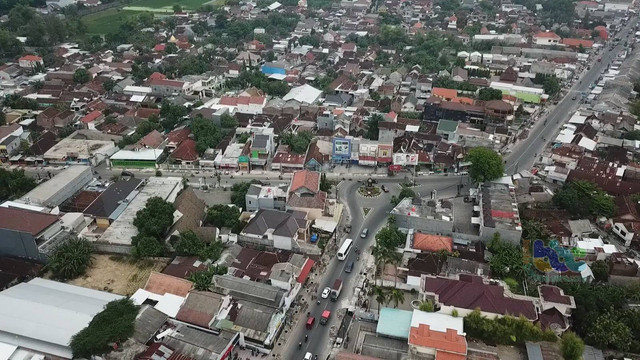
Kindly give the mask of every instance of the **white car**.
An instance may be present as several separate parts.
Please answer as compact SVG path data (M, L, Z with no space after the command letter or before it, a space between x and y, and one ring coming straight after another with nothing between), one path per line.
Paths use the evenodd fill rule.
M304 357L304 360L312 360L312 355L313 357L312 353L308 352L307 352Z
M331 291L330 287L327 287L323 289L321 296L324 300L325 299L329 297Z

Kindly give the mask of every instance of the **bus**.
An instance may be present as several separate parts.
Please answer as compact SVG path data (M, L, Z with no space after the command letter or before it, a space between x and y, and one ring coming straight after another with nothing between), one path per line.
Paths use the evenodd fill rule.
M338 251L337 256L340 261L345 260L349 253L351 249L353 243L353 239L345 239L345 240Z

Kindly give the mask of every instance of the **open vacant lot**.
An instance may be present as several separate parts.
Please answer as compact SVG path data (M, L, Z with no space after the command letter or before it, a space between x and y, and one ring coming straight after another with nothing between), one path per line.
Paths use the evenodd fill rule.
M131 17L132 17L139 13L135 11L128 11L113 8L85 16L82 19L87 27L87 33L92 34L103 34L116 32L125 21Z
M84 277L78 278L68 283L79 286L128 296L134 293L139 288L144 287L149 275L153 271L161 271L168 263L170 259L162 260L135 260L129 257L116 256L110 255L94 255L94 261L92 266Z

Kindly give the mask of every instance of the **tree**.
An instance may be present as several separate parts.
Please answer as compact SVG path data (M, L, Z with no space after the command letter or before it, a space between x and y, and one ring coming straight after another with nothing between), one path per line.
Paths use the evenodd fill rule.
M34 188L36 185L34 179L26 176L24 170L7 170L0 167L0 201L16 198L23 195Z
M372 91L370 94L370 98L374 101L379 101L381 97L379 93L376 91Z
M91 358L96 355L107 353L113 350L112 343L118 343L123 342L130 338L134 332L134 325L138 312L138 307L129 299L125 298L107 303L104 310L94 316L89 325L73 336L71 340L70 345L74 358Z
M394 303L394 308L397 308L399 304L404 304L404 295L405 297L404 291L395 288L390 291L390 292L388 296L389 297L389 301Z
M550 77L548 77L544 80L543 87L544 92L550 96L553 96L557 94L561 89L558 79L554 76Z
M0 108L0 126L6 125L6 115Z
M83 84L89 82L91 77L89 73L86 69L82 68L78 68L74 73L73 78L74 82Z
M378 140L379 134L379 123L384 120L381 114L375 114L371 116L367 122L367 131L365 136L367 139L374 140Z
M607 263L605 261L601 260L597 260L590 265L590 267L593 273L595 281L600 282L607 282L609 278L609 267Z
M214 147L222 140L222 134L210 119L205 119L202 115L198 115L192 120L191 127L192 132L196 141L196 149L200 155L208 149Z
M296 154L304 154L307 150L310 143L313 138L313 136L310 132L306 131L302 131L296 134L288 132L280 135L280 141L281 143L289 146L291 151Z
M174 14L175 13L181 13L183 11L182 6L178 4L174 4L173 7Z
M487 101L494 100L501 100L503 95L501 90L490 88L483 88L479 90L478 96L479 100Z
M593 183L586 181L576 181L564 185L563 187L554 194L553 200L554 204L568 211L572 214L580 217L599 216L604 216L609 218L613 216L615 212L615 203L612 197L611 197Z
M146 203L145 207L137 212L132 224L137 228L139 233L148 236L158 239L164 235L166 231L173 223L173 213L175 212L175 208L173 204L164 200L159 197L151 197Z
M523 316L517 318L509 315L503 317L490 319L482 315L479 310L475 310L464 318L464 327L467 337L484 341L496 344L515 345L522 345L526 342L550 341L553 342L557 341L557 337L552 330L542 330L539 324L535 324Z
M395 206L400 203L400 201L404 199L409 197L412 198L416 196L414 191L409 187L402 183L402 187L401 191L398 196L392 196L391 201L390 199L391 204Z
M327 180L326 173L322 173L320 179L320 187L319 185L320 190L326 192L330 192L331 188L331 183Z
M252 183L260 183L256 180L252 180L251 182L242 182L232 185L231 189L232 193L231 198L231 202L239 208L242 209L246 207L246 195L249 188Z
M223 228L224 227L232 229L240 222L239 218L241 214L239 208L235 206L231 206L223 204L216 204L209 208L207 212L206 218L206 222L219 228Z
M92 263L92 255L93 245L87 239L74 237L66 241L54 249L49 258L46 267L49 270L53 272L53 277L62 281L73 279L84 274Z
M245 144L249 139L251 134L247 133L236 134L236 139L237 143Z
M561 349L562 355L565 360L581 360L583 355L584 347L584 343L580 337L571 331L566 331L561 338Z
M380 313L381 307L386 303L387 297L387 293L383 287L378 286L374 286L372 289L373 295L375 297L376 301L378 304L378 313Z
M469 168L469 175L474 182L485 182L494 180L503 176L504 172L504 165L501 156L491 149L482 147L478 147L470 150L466 160L470 162L471 164Z
M221 127L224 128L237 128L238 124L238 123L237 119L233 116L227 113L224 113L221 117Z
M103 89L108 92L111 92L116 85L116 83L114 80L108 79L102 84Z
M624 351L628 350L632 340L632 334L630 328L625 324L617 319L616 315L610 311L601 314L592 321L590 328L587 332L585 339L599 348L604 349L610 347L619 350Z
M146 236L138 234L132 238L132 243L133 247L132 251L132 255L137 258L162 256L164 254L165 248L164 244L159 241L160 240L151 236Z
M525 271L522 251L520 247L501 241L499 233L496 233L490 242L488 248L492 255L489 261L490 268L493 275L499 278L505 278L512 277L518 280L523 280L525 277Z
M633 140L640 140L640 130L633 130L624 134L624 139Z

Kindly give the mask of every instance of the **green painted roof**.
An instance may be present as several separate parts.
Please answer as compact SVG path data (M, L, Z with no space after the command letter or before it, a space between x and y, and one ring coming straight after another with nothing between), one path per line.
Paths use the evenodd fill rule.
M385 307L381 309L376 332L379 334L400 339L408 339L411 326L411 323L413 312L409 311Z
M455 132L458 126L458 122L456 121L448 120L444 119L440 119L437 127L437 131L440 132Z

